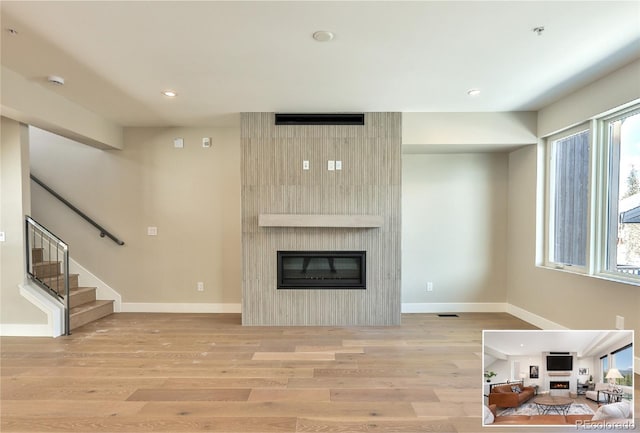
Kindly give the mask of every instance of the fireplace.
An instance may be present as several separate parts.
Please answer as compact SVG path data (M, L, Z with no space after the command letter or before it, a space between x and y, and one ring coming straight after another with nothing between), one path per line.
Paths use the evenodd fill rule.
M554 390L567 390L570 388L569 381L550 381L549 389Z
M366 289L366 251L277 251L277 289Z

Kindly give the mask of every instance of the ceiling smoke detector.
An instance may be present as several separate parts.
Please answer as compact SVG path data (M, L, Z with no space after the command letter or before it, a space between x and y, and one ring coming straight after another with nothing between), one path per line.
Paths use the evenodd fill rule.
M317 31L313 33L313 38L317 41L322 42L326 42L331 40L334 38L334 34L332 32L326 31Z
M65 81L63 77L52 75L47 77L47 81L52 84L61 86L64 85Z

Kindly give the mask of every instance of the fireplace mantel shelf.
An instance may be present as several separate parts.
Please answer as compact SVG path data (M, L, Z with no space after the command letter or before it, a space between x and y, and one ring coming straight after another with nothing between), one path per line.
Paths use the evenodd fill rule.
M339 227L346 228L377 228L382 227L384 220L383 216L371 215L350 214L338 215L308 214L259 214L258 219L258 225L261 227L330 227L335 228Z
M568 372L547 372L547 375L550 376L571 376L571 372L567 371Z

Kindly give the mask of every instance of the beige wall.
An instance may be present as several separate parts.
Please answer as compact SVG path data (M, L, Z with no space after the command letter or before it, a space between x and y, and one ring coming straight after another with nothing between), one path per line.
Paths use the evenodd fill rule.
M36 185L32 186L32 203L34 216L70 245L71 256L122 295L123 309L127 310L127 303L184 303L239 304L241 291L240 260L240 167L239 129L235 128L126 128L125 133L125 146L123 150L106 151L83 145L36 129L32 131L31 164L32 172L124 241L125 246L119 246L110 240L98 237L98 231L58 202ZM185 145L183 149L173 148L174 137L183 137ZM201 148L201 137L212 137L213 147ZM158 227L158 236L147 236L147 226ZM197 292L196 285L198 281L204 282L205 292Z
M542 183L539 176L540 160L538 152L542 144L528 146L509 155L508 234L507 302L570 329L614 329L616 314L625 317L625 329L634 329L640 336L640 291L638 286L613 282L606 280L537 266L542 256L542 231L542 218L541 205L536 203L542 196ZM636 61L581 89L541 110L538 119L538 132L541 137L615 109L640 97L640 61ZM635 353L637 365L640 351L636 344Z
M428 302L445 303L504 302L506 298L505 272L506 260L507 196L508 155L502 153L435 155L403 155L403 253L402 303L423 303ZM427 292L425 284L429 281L433 282L433 292Z
M538 137L546 137L554 133L583 122L610 110L629 103L640 98L640 59L586 86L539 111L538 116Z
M634 285L611 282L601 279L536 266L536 167L537 157L536 146L530 146L509 154L508 231L507 301L511 304L538 315L570 329L614 329L616 314L625 317L625 329L632 329L640 336L640 289ZM639 353L637 346L635 350L636 358Z
M499 112L467 113L447 113L402 113L403 124L402 135L403 153L457 153L491 151L508 151L520 146L536 143L537 112Z
M123 127L90 111L83 107L53 92L38 84L36 80L28 79L3 66L1 70L2 79L0 83L2 97L1 104L4 115L18 121L44 129L98 148L113 149L121 149L123 145Z
M46 315L26 300L20 295L18 285L24 283L26 274L25 265L24 216L30 214L29 193L29 147L27 126L2 116L0 128L1 132L0 155L0 231L5 232L6 242L0 242L0 266L1 270L0 287L0 321L3 325L20 324L43 324L47 322Z

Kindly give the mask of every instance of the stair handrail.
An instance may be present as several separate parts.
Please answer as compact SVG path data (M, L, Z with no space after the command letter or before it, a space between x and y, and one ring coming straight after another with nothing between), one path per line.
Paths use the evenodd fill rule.
M33 269L32 259L31 255L36 244L36 229L40 237L41 247L43 247L44 239L46 235L47 245L55 244L56 248L56 259L59 259L58 253L61 249L63 253L62 267L64 287L64 299L65 313L64 322L65 335L71 335L70 328L70 312L71 308L70 299L69 266L69 247L64 241L30 216L25 215L25 240L26 262L27 275L40 286L47 289L47 293L56 297L56 299L60 297L59 293L51 288L45 281L41 280ZM53 259L50 249L48 256L49 260ZM30 236L33 231L33 237Z
M108 237L117 244L123 246L125 243L107 230L71 203L42 181L32 174L30 174L30 178L48 192L84 219L100 231L100 237Z

